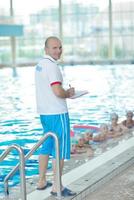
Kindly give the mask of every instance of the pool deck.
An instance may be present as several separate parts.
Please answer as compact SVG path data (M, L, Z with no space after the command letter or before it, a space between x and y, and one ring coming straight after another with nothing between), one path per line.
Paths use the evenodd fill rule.
M118 145L114 145L113 148L109 148L98 156L94 156L93 158L87 159L87 155L82 154L76 156L72 156L72 158L69 162L65 163L65 170L69 171L63 175L63 181L64 185L77 192L77 196L70 198L62 198L68 200L72 199L77 200L134 200L134 172L133 174L134 167L134 135L126 140L122 139L123 140L118 141ZM35 182L36 183L32 184L27 183L27 190L28 194L27 196L27 200L54 200L55 198L50 195L51 187L44 191L38 191L34 188L36 188L37 178ZM7 198L10 200L17 200L11 194L11 198ZM32 191L28 190L30 186L33 186ZM70 166L67 170L66 167L70 165ZM21 198L16 198L19 199Z
M121 172L120 174L115 177L114 177L107 183L106 183L100 187L94 192L90 193L86 200L133 200L134 198L134 164L129 167Z
M134 137L132 137L125 141L120 142L118 145L96 157L92 159L63 175L63 183L74 191L76 191L78 195L72 198L63 198L65 199L88 200L91 194L93 195L95 192L97 195L96 189L98 192L98 188L103 187L103 184L109 183L107 186L109 185L112 180L116 175L116 177L125 170L134 164ZM28 200L33 200L37 199L40 200L45 200L45 199L49 200L54 199L50 194L51 188L50 188L45 191L38 191L36 190L31 193L27 196ZM97 198L92 198L95 200L100 200ZM130 178L127 183L130 184L129 180L131 181L131 179ZM114 200L113 199L111 195L111 199L107 198L110 200ZM131 196L134 195L133 193Z

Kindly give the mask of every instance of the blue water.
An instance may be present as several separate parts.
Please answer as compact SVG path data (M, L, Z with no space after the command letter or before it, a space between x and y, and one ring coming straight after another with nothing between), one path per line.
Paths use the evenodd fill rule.
M98 126L102 123L110 121L110 112L117 112L121 120L125 115L125 111L129 109L134 110L134 65L107 65L103 66L97 65L93 66L67 66L61 69L65 80L64 87L66 87L70 84L76 88L76 90L88 90L89 94L73 100L69 99L68 101L68 105L70 113L71 125L72 130L74 124L85 124ZM0 140L0 154L10 145L15 143L21 145L24 149L26 154L31 148L42 136L42 128L40 124L39 118L36 112L34 78L34 68L30 67L24 67L22 68L17 68L17 75L15 78L13 75L12 69L0 69ZM18 162L18 154L14 149L3 162L0 162L0 192L3 191L3 179ZM38 173L38 150L26 164L26 176L28 177ZM10 182L11 186L19 182L18 175L17 173Z

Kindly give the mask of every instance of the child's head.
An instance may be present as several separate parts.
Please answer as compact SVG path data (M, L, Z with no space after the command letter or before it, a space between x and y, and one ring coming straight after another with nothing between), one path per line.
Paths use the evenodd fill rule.
M92 135L92 132L89 132L89 131L84 134L84 139L85 141L89 141L92 137L93 133Z
M84 138L79 138L78 141L78 145L80 146L84 146L84 142L85 142Z
M106 124L102 124L101 123L100 130L102 133L106 133L108 130L108 125Z
M133 116L133 111L130 110L126 112L126 114L127 118L131 118L132 120Z
M118 120L118 114L114 113L112 113L110 118L112 119L110 120Z

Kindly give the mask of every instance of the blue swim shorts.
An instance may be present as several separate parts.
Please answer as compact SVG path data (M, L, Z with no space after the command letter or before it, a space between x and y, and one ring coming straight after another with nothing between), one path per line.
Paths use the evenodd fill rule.
M50 132L54 133L58 136L59 142L60 155L60 159L70 159L70 126L69 117L68 113L63 113L65 114L47 115L40 115L40 117L41 123L43 127L44 133ZM53 138L52 137L48 137L44 142L42 146L40 154L46 155L50 155L54 158L56 157L55 148L55 142Z

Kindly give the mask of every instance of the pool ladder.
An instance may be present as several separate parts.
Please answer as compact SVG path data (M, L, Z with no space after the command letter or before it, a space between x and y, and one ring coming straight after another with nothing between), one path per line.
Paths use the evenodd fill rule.
M29 159L42 143L49 137L53 137L55 141L56 157L56 171L57 191L57 199L62 199L61 194L61 185L60 170L60 166L59 149L59 142L58 138L54 133L50 132L48 132L36 143L28 153L24 156L24 152L22 148L22 147L18 146L20 145L15 144L8 147L0 156L0 161L3 161L5 157L9 154L12 149L16 149L19 153L19 159L20 161L10 173L5 177L4 182L4 187L5 195L7 196L9 195L8 182L9 178L13 176L20 167L20 184L21 200L27 200L26 187L25 169L25 161Z

